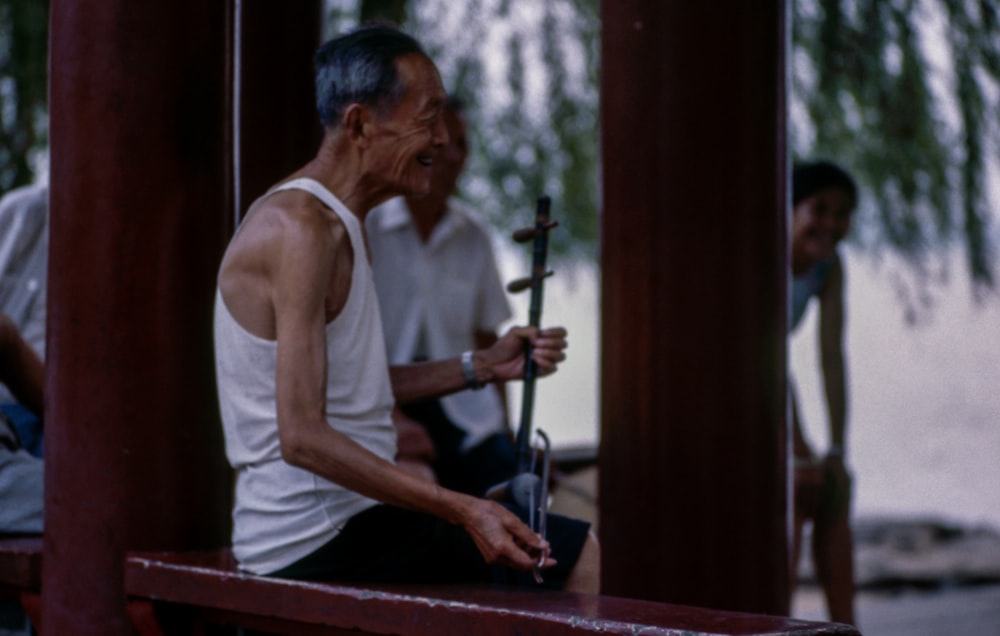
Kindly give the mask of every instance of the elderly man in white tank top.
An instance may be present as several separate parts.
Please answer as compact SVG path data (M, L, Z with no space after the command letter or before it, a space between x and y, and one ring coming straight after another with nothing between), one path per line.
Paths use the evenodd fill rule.
M452 491L408 475L392 463L397 444L390 416L393 404L448 394L470 386L517 379L524 368L523 341L532 342L532 356L543 373L551 373L564 358L566 335L563 329L513 328L494 345L460 357L414 365L388 367L364 232L367 211L392 196L427 192L431 164L448 137L441 118L446 96L437 69L414 40L391 27L364 27L325 44L316 54L317 105L325 133L316 157L253 204L232 240L220 266L215 321L216 368L227 455L236 473L233 550L243 569L254 573L316 579L388 581L498 581L531 584L533 569L540 563L548 586L596 593L599 557L597 543L584 522L550 517L548 541L529 530L516 508Z

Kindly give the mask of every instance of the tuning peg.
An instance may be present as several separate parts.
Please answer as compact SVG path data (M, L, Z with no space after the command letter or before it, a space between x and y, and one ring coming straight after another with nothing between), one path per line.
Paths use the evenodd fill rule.
M526 277L524 278L516 279L507 284L507 291L511 293L517 293L525 290L531 287L534 277ZM552 276L555 272L551 270L536 278L540 280Z
M513 232L512 237L515 242L522 243L529 241L535 238L539 229L537 226L532 226L519 229ZM559 221L548 221L541 227L542 231L547 231L557 226Z

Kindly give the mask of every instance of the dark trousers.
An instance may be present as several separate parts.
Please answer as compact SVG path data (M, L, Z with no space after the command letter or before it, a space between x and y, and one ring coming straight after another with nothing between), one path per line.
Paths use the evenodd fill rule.
M438 400L427 400L400 406L404 414L423 425L434 443L437 456L432 465L441 485L450 489L478 496L483 495L489 488L513 477L517 471L517 453L511 437L506 432L498 432L474 447L463 452L463 445L467 434L448 419Z

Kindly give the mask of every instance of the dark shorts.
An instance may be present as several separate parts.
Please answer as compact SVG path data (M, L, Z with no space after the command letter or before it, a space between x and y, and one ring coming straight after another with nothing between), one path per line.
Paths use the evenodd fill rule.
M507 567L487 565L470 536L462 529L433 516L385 505L378 505L353 517L336 537L313 553L270 575L285 578L347 582L390 583L459 583L470 582L538 586L530 573L523 573ZM589 523L557 515L548 515L547 536L557 565L543 571L544 588L561 589L577 561L588 534ZM508 504L508 508L525 520L527 514Z
M835 471L818 463L806 468L795 467L794 502L796 512L800 517L814 520L817 524L826 525L849 516L853 489L853 478L849 472L842 477ZM809 470L820 473L821 477L808 479L803 477Z

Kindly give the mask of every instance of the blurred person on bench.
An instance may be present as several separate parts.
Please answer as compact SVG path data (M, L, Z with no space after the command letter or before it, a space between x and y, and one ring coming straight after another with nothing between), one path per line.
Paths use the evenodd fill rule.
M373 209L366 221L376 287L390 364L400 364L456 356L467 350L489 347L498 340L498 327L511 317L510 305L497 268L490 234L483 219L454 195L468 155L468 136L463 103L454 96L448 98L442 115L449 140L435 157L431 172L429 193L399 196ZM430 477L447 488L479 496L517 473L517 454L507 420L504 385L496 384L484 390L471 389L432 399L397 406L392 415L399 434L398 464L422 470L429 465Z
M513 328L490 347L445 360L389 368L367 249L364 221L369 209L395 196L428 192L433 164L449 139L443 118L446 95L436 67L414 39L388 26L366 26L324 44L315 57L317 102L324 135L316 157L253 203L225 253L219 270L214 327L218 389L228 458L236 473L232 549L243 571L302 579L365 582L495 582L534 585L532 571L540 561L546 586L581 592L598 592L599 549L587 523L550 516L547 542L524 524L526 511L457 492L413 476L394 465L397 438L391 417L393 405L521 377L524 365L523 343L530 340L540 371L551 374L565 357L566 332L562 329Z

